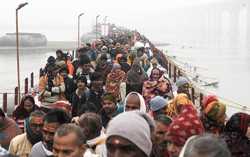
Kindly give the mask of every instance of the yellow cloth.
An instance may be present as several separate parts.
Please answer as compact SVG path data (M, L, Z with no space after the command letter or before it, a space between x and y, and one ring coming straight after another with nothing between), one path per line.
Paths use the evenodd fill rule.
M14 155L21 157L28 157L30 153L32 148L32 144L28 141L26 133L22 133L24 134L19 135L12 139L9 147L9 152Z
M185 105L191 105L189 104L193 105L192 101L190 100L189 99L187 95L182 93L183 94L178 94L175 98L170 101L166 110L166 114L171 117L172 117L172 118L177 116L179 114L179 110L180 106Z

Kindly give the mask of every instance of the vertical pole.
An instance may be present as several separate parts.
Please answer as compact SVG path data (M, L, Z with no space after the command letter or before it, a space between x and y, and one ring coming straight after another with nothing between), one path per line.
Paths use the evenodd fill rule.
M72 50L72 60L76 59L75 58L75 52L76 51Z
M191 93L191 95L193 103L195 104L195 90L192 86Z
M167 58L165 56L166 60L166 67L165 67L168 73L169 67L169 62Z
M34 88L34 73L32 71L31 76L30 87L33 88Z
M28 78L25 78L25 88L24 93L27 94L28 92Z
M78 49L80 46L80 14L78 17Z
M178 71L178 77L182 76L181 75L181 71L179 69Z
M16 51L17 55L16 53L17 57L17 72L18 86L18 102L19 104L21 99L20 94L20 72L19 57L19 39L18 24L18 8L16 11Z
M200 93L200 106L202 107L203 95L204 94Z
M177 76L177 69L175 65L174 67L174 82L176 82Z
M15 106L18 105L18 87L16 87L15 90L14 103Z
M169 72L168 70L169 74L169 78L171 78L171 74L172 76L171 71L171 63L169 61Z
M97 37L98 25L97 27L98 23L98 17L101 15L97 15L96 18L96 39L97 41Z
M40 68L39 73L39 77L43 76L43 70L44 69Z
M3 110L6 114L7 110L7 93L3 93Z
M98 15L96 18L96 41L97 39L97 25Z

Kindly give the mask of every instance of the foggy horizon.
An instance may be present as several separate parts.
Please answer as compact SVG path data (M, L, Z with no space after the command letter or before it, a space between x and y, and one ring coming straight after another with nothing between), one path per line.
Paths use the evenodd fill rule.
M170 14L175 14L179 12L185 12L185 9L195 7L201 5L207 5L223 1L224 0L187 0L179 0L173 1L169 0L149 1L148 2L142 1L135 1L129 0L123 3L123 4L114 0L105 2L96 0L84 2L79 0L75 1L48 1L50 0L37 1L27 0L29 4L20 10L19 11L19 32L33 32L45 34L49 41L77 41L77 15L82 12L86 13L81 18L81 35L90 31L92 26L95 24L95 15L100 14L99 22L102 22L104 17L108 15L107 22L126 27L130 29L135 29L146 36L153 41L162 42L166 42L167 38L163 37L168 35L167 27L162 28L170 23L176 22ZM14 0L5 1L5 5L0 6L1 11L6 13L0 15L1 24L0 37L6 33L10 33L15 32L15 9L20 3L27 1Z

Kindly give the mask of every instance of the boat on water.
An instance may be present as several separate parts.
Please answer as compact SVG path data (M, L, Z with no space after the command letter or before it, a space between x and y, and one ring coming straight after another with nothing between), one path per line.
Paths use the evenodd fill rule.
M40 33L19 33L20 45L20 47L43 47L47 46L47 40L46 36ZM15 47L16 45L16 33L5 33L7 34L1 37L0 38L0 47Z

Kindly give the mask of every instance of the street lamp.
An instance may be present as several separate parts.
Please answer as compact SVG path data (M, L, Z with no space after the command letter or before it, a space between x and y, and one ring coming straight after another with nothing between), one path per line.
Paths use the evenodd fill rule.
M97 30L98 28L97 29L98 25L97 27L98 23L98 19L100 16L101 15L97 15L96 18L96 41L97 39Z
M16 45L17 61L17 71L18 87L18 103L20 104L21 97L20 94L20 72L19 57L19 39L18 24L18 10L19 10L28 4L26 1L25 3L23 3L19 4L16 10Z
M109 16L105 16L104 19L103 23L104 21L104 36L106 36L107 32L106 34L107 30L107 17Z
M84 16L84 13L80 13L78 16L78 49L80 46L80 18L83 14Z

